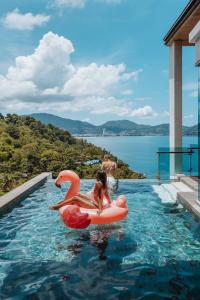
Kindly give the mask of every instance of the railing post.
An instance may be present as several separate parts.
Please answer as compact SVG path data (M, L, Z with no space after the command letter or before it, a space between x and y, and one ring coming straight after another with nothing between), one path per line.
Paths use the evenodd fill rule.
M193 169L192 166L192 155L194 152L192 148L190 148L188 149L189 161L189 170L188 170L190 174L191 177Z
M192 171L192 154L191 149L189 153L188 152L189 156L189 171L191 177Z
M160 182L160 154L161 153L157 152L158 156L158 171L157 178Z

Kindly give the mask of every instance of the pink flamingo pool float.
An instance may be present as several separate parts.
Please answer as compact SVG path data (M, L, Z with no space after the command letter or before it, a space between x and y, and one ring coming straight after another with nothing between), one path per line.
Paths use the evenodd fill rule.
M75 203L72 205L66 205L60 208L59 211L61 217L64 223L67 227L78 229L82 229L87 227L91 224L109 224L120 221L125 218L128 214L128 209L126 205L126 196L119 196L116 201L112 201L111 205L104 205L103 210L99 216L98 209L92 209L81 207ZM60 172L55 182L58 186L65 182L71 182L71 186L65 196L65 200L71 198L75 196L79 193L80 187L80 179L78 175L74 172L69 170L64 171ZM104 198L104 204L106 201Z

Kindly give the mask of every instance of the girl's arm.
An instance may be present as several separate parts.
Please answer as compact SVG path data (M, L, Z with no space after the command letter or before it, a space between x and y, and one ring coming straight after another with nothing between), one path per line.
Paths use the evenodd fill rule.
M103 199L101 199L102 192L101 194L102 186L102 184L98 182L95 184L94 193L94 198L97 203L98 203L99 213L103 212L102 211L103 205Z
M105 192L104 190L104 195L109 204L113 203L112 202L112 201L108 193L108 192L107 188Z

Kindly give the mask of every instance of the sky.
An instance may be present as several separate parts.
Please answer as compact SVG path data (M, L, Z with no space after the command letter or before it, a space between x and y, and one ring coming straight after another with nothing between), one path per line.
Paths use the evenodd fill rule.
M169 91L168 87L169 49L163 44L163 38L171 26L188 2L187 0L148 0L142 1L132 0L8 0L1 3L0 18L0 112L4 114L9 113L26 114L44 112L68 118L85 121L95 124L101 124L109 120L127 119L142 124L159 124L169 122ZM184 47L183 54L183 123L188 126L197 123L197 85L198 75L197 70L194 66L194 47Z

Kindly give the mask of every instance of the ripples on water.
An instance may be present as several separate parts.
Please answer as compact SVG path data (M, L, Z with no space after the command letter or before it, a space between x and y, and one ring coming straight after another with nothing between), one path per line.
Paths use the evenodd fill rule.
M171 299L200 300L200 226L192 218L190 214L170 204L162 204L149 183L134 183L126 181L121 181L119 189L119 194L126 194L129 208L129 214L127 219L114 225L97 227L91 226L86 230L82 231L70 230L63 226L56 212L48 210L48 205L63 199L66 186L59 190L54 187L53 182L48 182L41 188L35 192L0 220L0 299L96 299L100 300L111 299ZM92 187L92 181L82 181L82 189L86 191Z

